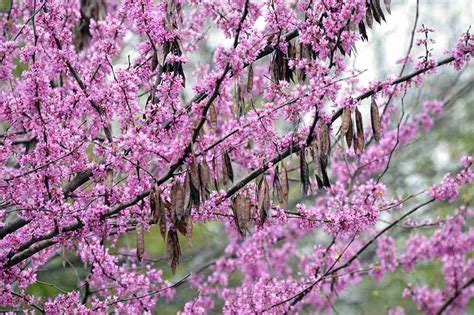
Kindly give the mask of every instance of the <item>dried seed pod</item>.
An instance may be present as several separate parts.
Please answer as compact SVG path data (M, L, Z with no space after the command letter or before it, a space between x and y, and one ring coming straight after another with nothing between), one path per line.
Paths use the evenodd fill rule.
M186 216L188 217L184 218L176 223L175 224L175 228L181 233L189 240L191 239L192 235L192 220L191 216Z
M217 128L217 112L215 107L214 104L211 104L209 108L209 117L211 125L212 128L215 129Z
M281 183L278 164L274 169L273 186L273 191L274 199L280 206L283 202L283 195Z
M331 187L329 179L327 173L326 168L327 170L327 166L326 162L322 161L320 161L321 165L322 183L323 186L326 187Z
M233 172L233 170L230 157L227 151L223 153L223 154L222 168L223 180L224 185L227 185L228 181L233 182L234 177Z
M281 165L279 177L280 177L280 180L282 192L282 198L284 202L284 204L279 206L285 207L288 201L289 192L289 188L288 173L286 168L283 163Z
M384 2L386 9L389 14L391 14L391 0L384 0Z
M372 28L373 24L373 16L372 11L370 6L368 6L366 12L366 19L367 25L370 27L368 28Z
M184 211L182 217L182 218L186 218L188 215L192 206L191 191L191 180L189 172L186 172L185 177L185 179L183 183L183 191L184 203L183 201L184 207Z
M306 197L309 193L310 188L309 171L308 163L306 162L305 155L305 148L300 149L300 176L302 191L302 195Z
M350 117L349 116L350 121L349 124L349 128L346 134L345 133L345 137L348 148L350 148L352 144L353 136L354 133L353 126L352 118Z
M150 193L150 206L152 214L152 223L159 225L161 235L165 240L166 234L166 219L165 206L161 197L160 190L158 186L154 184Z
M364 148L364 134L363 125L362 116L358 108L356 108L355 112L356 128L357 126L356 137L357 141L355 142L357 151L362 152Z
M201 183L200 179L199 168L196 162L196 158L193 150L192 157L193 155L191 163L189 167L190 177L191 175L191 181L195 188L199 190L200 190Z
M234 199L232 207L236 221L237 227L241 236L241 237L245 237L245 233L246 233L250 225L251 219L251 203L250 198L239 193Z
M285 208L286 205L288 201L288 180L287 171L283 164L282 163L281 168L278 166L276 167L274 172L273 189L275 196L276 201L281 208Z
M322 159L326 162L329 156L330 152L330 141L329 130L328 125L324 122L320 121L319 127L317 135L318 145L318 151L321 158Z
M351 112L349 108L343 108L342 117L341 132L342 130L343 135L346 135L349 130L351 122Z
M145 252L144 237L144 233L143 226L141 223L137 223L136 228L137 248L137 257L138 261L141 261L143 258Z
M218 183L218 177L217 179L218 174L218 170L217 165L218 165L217 161L217 157L218 156L214 155L211 162L212 166L212 170L213 170L211 179L212 178L215 188L215 190L219 190Z
M363 21L360 21L359 24L359 31L361 35L362 40L364 41L364 40L368 41L368 38L366 29L365 25Z
M373 133L374 138L377 143L380 141L381 137L381 123L379 111L378 107L375 101L373 100L372 99L371 106L371 122Z
M250 64L248 68L247 86L247 92L251 94L253 91L253 83L254 75L253 68L253 64Z
M180 183L179 182L175 182L172 188L171 195L171 213L174 224L175 223L179 221L184 217L185 211L185 200L184 191Z
M380 0L370 0L371 7L373 15L376 21L380 24L382 19L383 20L385 21L385 19L384 15L380 6Z
M180 246L177 231L173 229L170 229L167 234L166 253L167 261L170 267L173 274L174 274L178 265L180 261L180 257L181 253L180 250Z
M208 187L211 182L211 177L209 167L204 161L204 163L200 163L198 166L200 183L200 195L203 199L203 200L208 198L209 194L209 189Z
M265 176L262 176L258 185L257 192L257 208L259 212L260 215L261 225L265 222L268 217L270 208L270 195L269 186Z

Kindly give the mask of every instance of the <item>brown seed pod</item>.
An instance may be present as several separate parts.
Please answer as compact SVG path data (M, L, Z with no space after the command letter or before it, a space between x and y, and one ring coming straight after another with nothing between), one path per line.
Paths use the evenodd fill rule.
M171 228L168 232L167 236L166 249L166 253L167 261L170 267L173 274L174 274L178 265L180 261L180 254L181 256L180 247L177 231Z
M305 153L305 148L300 149L300 176L302 191L302 195L306 197L309 193L310 189L309 170L308 163L306 162Z
M372 99L371 106L371 122L373 134L374 138L376 142L379 142L381 138L381 123L379 111L378 107L375 101L373 100Z
M253 85L254 75L253 68L253 64L250 64L248 68L247 85L247 92L251 94L253 91Z
M261 225L265 222L268 217L270 208L270 195L269 186L265 176L262 176L259 183L258 182L257 195L257 208L258 210L260 215Z
M351 122L351 112L349 108L343 108L342 119L341 130L344 136L345 135L346 135L349 130Z
M362 116L358 108L356 108L355 112L356 128L357 126L356 137L357 141L356 142L356 148L358 152L362 152L364 148L364 136L363 123Z
M235 198L233 202L232 208L234 213L235 218L237 227L242 238L246 236L245 235L250 225L251 219L251 203L250 198L242 194L238 194Z
M143 226L141 223L137 223L136 228L137 248L137 257L138 261L141 261L143 258L145 252L144 237L144 233Z

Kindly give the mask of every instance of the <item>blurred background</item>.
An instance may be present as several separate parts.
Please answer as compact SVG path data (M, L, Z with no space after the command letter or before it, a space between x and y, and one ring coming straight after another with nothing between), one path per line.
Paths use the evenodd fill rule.
M444 67L422 84L421 88L411 90L405 98L405 115L415 115L424 100L438 99L446 102L445 110L436 121L432 131L425 133L411 144L397 151L392 160L390 169L385 176L385 184L398 193L408 192L415 193L440 180L444 174L457 168L459 158L464 155L474 155L474 69L472 61L469 67L458 73L450 67ZM418 6L416 0L393 0L392 5L392 14L387 16L387 22L368 31L369 42L358 42L357 53L351 57L349 63L360 70L366 70L358 79L363 84L375 79L383 80L388 74L399 74L401 67L395 62L406 55L410 42L410 37L418 10L417 29L423 25L436 31L430 35L435 39L433 55L436 60L444 58L446 49L453 47L461 32L465 32L474 21L474 0L420 0ZM334 313L359 314L381 314L398 305L403 306L408 314L417 314L416 306L410 299L402 299L402 292L407 283L415 285L425 283L432 287L444 286L439 263L420 263L413 272L406 274L400 269L376 282L369 276L359 284L343 292L334 306ZM190 272L195 271L223 254L227 239L223 226L216 222L204 224L195 224L192 242L182 240L183 261L178 268L176 275L172 275L166 263L164 243L156 226L146 235L145 244L150 257L149 261L157 268L163 269L165 278L171 281L179 280ZM42 296L51 296L74 289L87 273L82 264L73 254L67 253L49 262L38 275L38 283L30 286L28 292ZM224 42L224 35L210 28L208 36L201 44L200 50L189 57L189 64L209 62L216 47ZM157 308L158 313L171 314L181 310L185 302L193 299L198 293L186 283L177 289L176 297L170 305L161 300ZM438 203L435 215L422 212L415 219L432 218L438 214L442 217L452 213L456 206ZM391 232L398 240L397 246L401 252L405 240L413 230L401 226ZM123 63L128 54L133 56L135 44L140 40L132 36L126 36L127 47L115 64ZM301 244L301 251L310 250L321 236L307 237ZM136 244L134 232L121 238L120 243L134 249ZM473 187L462 190L462 201L468 205L473 199L474 191ZM291 192L290 208L300 201L299 187L295 187ZM127 263L127 254L117 253L115 248L109 249ZM415 59L424 52L414 47L411 54ZM10 0L0 0L0 8L4 11ZM471 303L467 312L474 315L474 303ZM422 233L431 234L433 228L425 227ZM191 94L192 81L186 87ZM393 99L395 105L400 104L400 99ZM388 214L381 219L391 221ZM409 73L412 69L408 67L404 73ZM215 309L221 309L218 301ZM373 250L365 259L369 260ZM238 281L237 274L234 281Z

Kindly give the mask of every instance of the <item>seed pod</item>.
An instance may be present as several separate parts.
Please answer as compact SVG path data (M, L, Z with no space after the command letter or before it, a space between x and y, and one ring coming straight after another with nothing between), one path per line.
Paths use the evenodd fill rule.
M364 148L364 134L363 125L362 116L357 107L355 111L355 116L357 131L356 140L357 138L356 147L358 152L362 152Z
M318 144L318 151L321 158L326 162L330 152L330 141L328 125L324 122L320 121L320 127L318 130L317 136Z
M248 68L247 86L247 91L248 93L252 93L253 91L253 83L254 75L253 68L253 64L250 64Z
M351 112L349 108L343 108L342 119L341 130L344 136L345 135L346 135L349 130L351 122Z
M209 168L206 162L203 162L198 165L200 184L200 195L203 199L203 200L208 198L209 194L209 189L208 187L211 182L211 177Z
M381 123L379 111L378 107L375 101L373 100L372 99L371 106L371 121L373 133L374 138L377 143L380 141L381 137Z
M307 196L309 192L310 188L309 173L309 168L305 158L305 148L300 149L300 177L302 188L302 194L303 196Z
M251 217L251 202L249 198L239 193L235 198L233 202L232 208L234 213L235 218L237 227L242 238L244 237L250 225Z
M350 120L348 132L345 135L345 137L348 148L350 148L352 144L353 134L354 134L352 118L350 116L349 118Z
M193 151L193 156L192 161L189 168L190 175L191 177L191 181L194 187L199 191L200 191L201 182L200 179L199 168L196 162L196 159Z
M171 206L172 210L171 215L174 223L175 223L179 221L183 218L185 211L185 207L184 209L185 204L184 191L179 182L175 182L172 188L171 195Z
M150 206L152 214L152 223L159 225L161 235L165 241L166 233L166 219L165 206L161 197L160 190L158 185L154 184L150 193Z
M227 151L223 154L223 163L226 170L226 174L228 178L232 183L234 179L234 177L233 170L230 157Z
M383 20L385 21L385 19L384 15L380 6L380 0L370 0L372 11L374 17L376 21L380 24L382 19Z
M373 24L373 18L372 11L370 6L368 6L366 12L366 19L367 25L370 27L368 28L372 28Z
M329 179L327 173L327 166L326 162L322 161L320 161L321 165L322 183L323 186L328 188L331 187Z
M391 14L391 0L384 0L384 2L386 9L389 14Z
M138 261L141 261L143 258L145 252L144 237L144 233L143 226L141 223L137 223L136 228L137 248L137 257Z
M368 41L368 38L364 22L361 20L359 23L359 31L361 35L362 40L364 41L364 40Z
M183 184L184 210L184 211L181 218L179 219L183 219L186 218L189 214L190 210L192 206L191 191L191 180L189 172L186 172L185 179Z
M184 235L188 240L190 240L192 236L192 220L191 216L187 216L187 217L175 223L174 225L177 230L178 231Z
M211 125L212 128L215 129L217 128L217 112L215 107L214 104L211 104L209 108L209 117Z
M283 207L286 206L287 202L288 202L289 190L288 173L286 168L282 162L280 170L280 180L282 191L282 197L284 202Z
M173 229L170 229L167 234L166 253L167 261L170 267L173 274L174 274L179 263L180 259L180 246L177 231Z
M269 186L264 175L262 177L258 185L257 196L257 208L260 214L261 225L263 225L267 218L268 218L270 207L270 197Z
M274 169L273 186L273 191L274 199L279 205L283 204L283 195L281 183L278 164Z

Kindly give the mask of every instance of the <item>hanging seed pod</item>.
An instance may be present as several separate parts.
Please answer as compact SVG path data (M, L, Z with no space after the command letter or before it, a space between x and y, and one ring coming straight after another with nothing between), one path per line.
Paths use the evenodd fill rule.
M276 201L280 207L281 208L285 208L286 205L288 201L288 180L287 171L283 164L281 166L281 169L278 165L275 169L274 173L273 190L275 195Z
M192 221L191 216L187 216L187 217L175 223L174 225L177 231L178 231L182 234L189 240L191 239L192 235Z
M183 201L184 207L184 211L181 218L186 218L192 206L191 191L191 180L189 172L186 172L185 179L183 185L183 191L184 203Z
M209 108L209 116L210 124L212 129L216 129L217 127L217 112L215 107L214 104L211 104Z
M306 197L309 193L310 189L309 170L308 163L306 162L305 155L305 148L300 149L300 178L302 190L302 195Z
M273 191L274 199L279 205L283 203L283 197L281 182L278 165L277 165L274 170L273 185Z
M384 0L384 2L386 9L389 14L391 14L391 0Z
M281 188L282 190L282 196L283 204L279 206L284 207L285 207L288 202L289 191L289 187L288 174L287 170L284 164L282 163L281 165L279 177L280 177Z
M373 20L374 20L371 8L372 7L368 6L366 12L366 21L369 28L372 28L373 24Z
M268 217L270 208L270 195L269 186L266 180L265 176L262 176L259 183L258 182L257 195L257 208L259 212L261 224L262 226Z
M209 188L208 188L211 182L211 177L209 168L206 162L203 162L198 165L200 184L200 195L204 201L205 200L207 199L209 195Z
M184 191L179 182L175 182L172 188L171 195L171 203L172 213L171 211L172 218L175 223L181 220L182 220L183 217L185 213L185 200Z
M231 183L234 179L234 175L231 160L229 155L227 151L223 154L223 159L224 165L226 169L227 176Z
M358 152L362 152L364 148L364 134L363 125L362 116L358 108L356 108L355 112L356 128L357 126L356 137L357 141L356 142L356 147Z
M253 68L253 64L250 64L248 68L247 85L247 91L250 95L253 91L253 83L254 75Z
M322 182L322 186L327 187L331 187L329 179L327 173L327 164L326 162L321 160L320 162L321 166Z
M217 157L218 156L214 155L211 162L212 166L212 170L213 170L211 179L212 178L215 188L215 190L219 190L218 183L218 177L217 179L218 174L218 170L217 165L218 165L217 161Z
M251 202L249 198L239 193L234 199L232 207L234 214L238 231L242 238L244 238L247 231L250 225L251 219Z
M160 231L161 236L165 239L166 235L166 219L165 206L161 197L160 190L158 185L154 184L150 193L150 206L152 214L152 224L158 224Z
M380 0L370 0L370 3L373 15L376 21L380 24L382 19L383 20L385 21L385 19L384 15L380 6Z
M145 252L144 237L144 233L143 226L141 223L137 223L136 228L137 248L137 257L138 261L141 261L143 258Z
M330 141L329 130L328 126L325 122L321 121L320 120L319 126L318 133L317 131L318 150L321 160L322 158L326 164L330 153Z
M231 162L230 157L227 151L225 151L222 155L222 165L221 163L222 169L222 181L224 186L226 186L229 182L233 182L234 176Z
M354 133L353 126L352 118L350 117L349 116L350 121L349 124L349 128L346 134L345 133L346 144L347 142L347 147L350 148L352 144L353 136Z
M351 112L349 108L344 108L342 114L342 119L341 130L344 136L345 135L346 135L349 130L351 122Z
M378 107L375 101L373 100L372 99L371 106L371 122L373 134L374 138L377 143L380 141L381 137L381 123L379 111Z
M368 38L366 29L365 25L363 21L360 21L359 24L359 32L361 35L361 39L366 41L368 41Z
M166 253L167 261L170 267L173 274L175 274L176 268L179 265L181 252L180 251L180 246L177 231L175 230L170 229L167 234Z
M199 168L196 162L196 158L193 150L192 155L192 160L189 169L189 171L191 178L192 185L199 191L201 190L201 184L199 172Z

